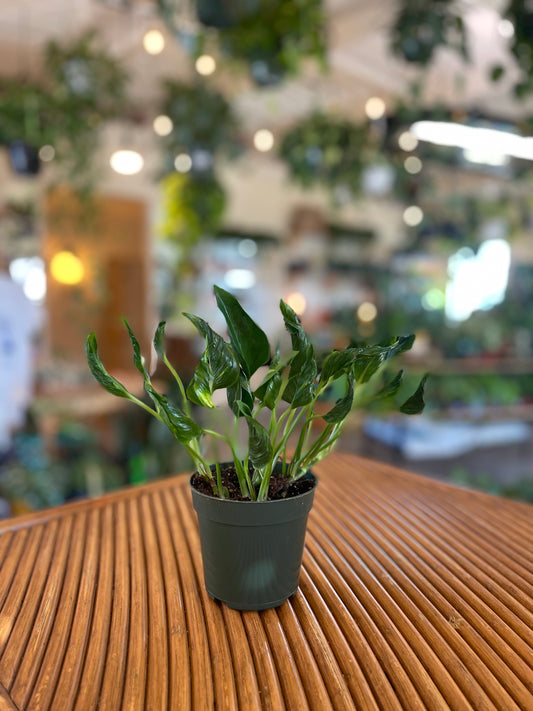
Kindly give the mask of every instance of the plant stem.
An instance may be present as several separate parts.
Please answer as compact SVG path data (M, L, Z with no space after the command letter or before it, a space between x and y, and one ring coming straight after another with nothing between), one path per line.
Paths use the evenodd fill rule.
M187 398L184 386L182 381L180 377L174 368L169 361L165 353L163 360L166 366L169 370L176 381L180 390L183 402L183 406L184 410L189 417L191 413L190 404Z

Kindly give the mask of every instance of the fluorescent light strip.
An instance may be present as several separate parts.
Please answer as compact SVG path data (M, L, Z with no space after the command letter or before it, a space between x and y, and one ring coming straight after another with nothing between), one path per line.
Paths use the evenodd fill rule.
M449 122L420 121L414 123L410 128L410 132L419 140L439 145L456 147L471 151L511 156L519 159L533 160L533 138L521 136L500 130L480 127L475 127Z

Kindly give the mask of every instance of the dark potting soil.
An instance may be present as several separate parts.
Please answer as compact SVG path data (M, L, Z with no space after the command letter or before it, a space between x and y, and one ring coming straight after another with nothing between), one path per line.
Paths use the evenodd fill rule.
M314 487L314 480L304 477L292 482L288 482L286 478L277 473L272 473L269 484L268 500L276 500L293 497L307 492ZM241 501L249 501L251 498L242 496L236 471L234 466L229 466L221 469L221 474L222 484L228 491L230 500ZM201 493L211 496L216 497L211 487L211 483L195 471L191 483L194 488Z

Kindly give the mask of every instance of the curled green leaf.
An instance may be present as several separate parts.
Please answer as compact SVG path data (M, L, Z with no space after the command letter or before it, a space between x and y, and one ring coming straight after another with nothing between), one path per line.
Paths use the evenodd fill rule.
M420 414L425 407L424 394L425 386L429 375L425 374L421 380L416 390L399 408L402 413L410 415Z
M228 292L217 286L213 286L218 308L222 313L227 325L231 343L236 352L241 366L247 377L251 377L260 367L268 362L270 358L270 347L266 334L244 310L236 298Z
M122 383L108 373L99 357L96 337L94 333L90 333L86 339L85 348L88 365L92 374L99 383L104 387L106 391L113 395L129 399L132 398L130 394Z

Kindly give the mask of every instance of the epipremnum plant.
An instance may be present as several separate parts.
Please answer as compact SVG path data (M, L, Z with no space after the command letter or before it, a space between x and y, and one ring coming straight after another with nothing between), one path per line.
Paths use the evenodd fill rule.
M267 336L244 310L234 296L215 285L214 290L218 307L225 319L229 335L229 342L213 330L206 321L195 315L184 313L206 341L206 346L187 388L166 356L164 345L164 321L158 325L153 341L156 353L175 379L179 388L181 402L177 405L155 390L144 362L137 339L125 320L133 348L134 365L143 376L145 389L152 402L151 407L128 392L124 386L106 371L98 355L96 338L93 332L86 339L86 355L92 374L109 393L131 400L162 422L188 451L199 473L210 482L214 493L222 499L228 496L222 483L220 463L216 463L213 471L202 453L201 440L209 436L227 443L231 451L242 495L261 502L267 499L270 479L276 463L281 462L281 471L288 481L296 480L331 451L352 408L358 404L357 394L382 368L389 359L411 349L415 335L401 336L383 345L350 345L341 350L332 350L319 364L312 344L295 312L282 299L280 307L285 326L291 338L292 350L288 356L282 357L279 346L272 354ZM193 405L214 409L213 392L226 388L228 406L234 415L232 433L218 432L200 425L193 417ZM318 411L317 404L334 382L342 379L345 394L326 412ZM399 407L404 414L417 414L423 410L424 376L415 392ZM402 369L390 381L371 396L371 400L392 397L399 389L404 375ZM248 430L248 441L245 453L239 452L236 433L239 420L245 420ZM252 387L251 378L262 367L267 365L268 370L257 387ZM312 426L318 418L323 418L324 426L320 431ZM290 458L286 455L290 439L292 451Z

